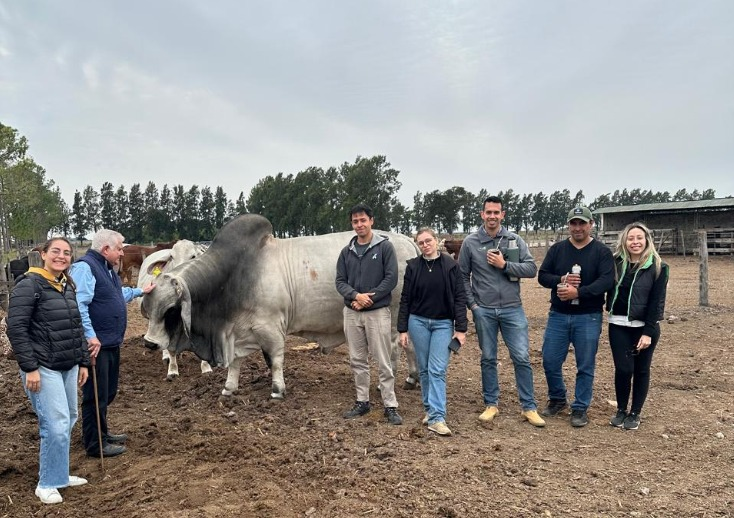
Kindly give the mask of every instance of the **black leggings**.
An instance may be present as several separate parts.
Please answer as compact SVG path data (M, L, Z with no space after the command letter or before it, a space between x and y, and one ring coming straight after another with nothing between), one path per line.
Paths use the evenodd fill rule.
M609 338L615 369L615 389L618 409L626 411L629 401L630 391L632 391L632 401L631 412L639 414L647 397L650 379L650 369L654 350L659 339L660 333L659 325L651 338L651 345L636 354L636 346L643 333L643 327L631 327L609 324Z

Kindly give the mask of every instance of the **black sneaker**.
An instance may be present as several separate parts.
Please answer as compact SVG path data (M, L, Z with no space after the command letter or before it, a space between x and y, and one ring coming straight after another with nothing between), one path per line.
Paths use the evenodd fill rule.
M627 415L626 411L622 410L618 410L615 415L615 416L612 417L609 424L615 427L622 427Z
M548 401L546 408L542 410L541 415L547 417L551 417L555 416L567 406L567 400L554 400L552 399Z
M582 427L588 425L588 418L586 410L573 409L571 412L570 422L573 427Z
M370 405L369 401L365 402L357 401L352 408L344 413L343 416L346 419L353 419L364 415L370 411Z
M632 412L624 419L623 426L624 430L638 430L640 422L640 417L638 413Z
M403 421L402 417L398 413L396 407L386 407L384 411L385 416L389 424L396 425L402 425Z

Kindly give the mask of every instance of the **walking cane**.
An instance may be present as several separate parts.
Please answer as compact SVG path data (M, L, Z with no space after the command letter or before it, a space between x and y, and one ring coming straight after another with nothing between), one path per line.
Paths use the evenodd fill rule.
M93 381L96 416L98 435L101 468L104 475L105 473L104 460L103 445L102 440L101 425L99 405L98 392L98 386L96 370L96 356L91 358Z

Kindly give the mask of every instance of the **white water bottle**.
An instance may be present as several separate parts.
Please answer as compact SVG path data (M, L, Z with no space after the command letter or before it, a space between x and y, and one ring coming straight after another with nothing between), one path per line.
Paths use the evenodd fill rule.
M577 264L574 264L571 269L571 273L576 275L580 275L581 271L581 266ZM572 306L573 305L578 305L579 303L579 299L577 298L571 301Z

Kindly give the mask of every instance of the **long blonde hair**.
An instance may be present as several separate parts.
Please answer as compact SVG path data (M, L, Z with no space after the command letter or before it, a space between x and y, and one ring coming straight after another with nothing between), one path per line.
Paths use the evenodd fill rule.
M641 267L646 264L652 259L655 267L656 277L660 274L662 266L662 260L654 245L652 232L642 222L634 222L627 225L620 234L617 243L614 253L614 257L619 257L627 261L629 260L629 254L626 248L626 243L629 232L634 229L639 229L643 231L645 238L645 247L642 252L636 267Z

